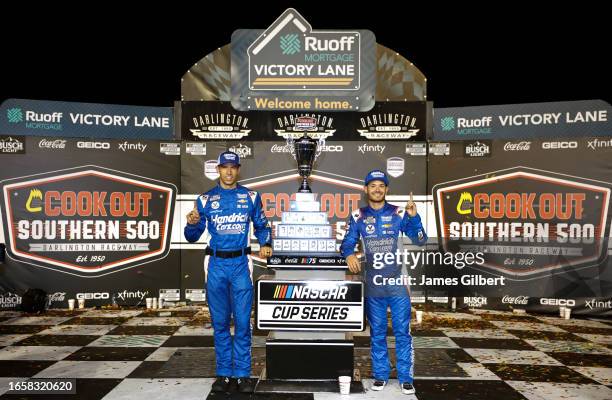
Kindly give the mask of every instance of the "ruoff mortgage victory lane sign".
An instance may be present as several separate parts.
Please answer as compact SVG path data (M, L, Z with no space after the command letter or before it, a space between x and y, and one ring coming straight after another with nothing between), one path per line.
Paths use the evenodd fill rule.
M232 106L239 110L309 110L366 111L373 108L376 82L376 44L374 34L367 30L339 31L313 31L309 23L296 10L289 8L267 30L235 30L231 40Z

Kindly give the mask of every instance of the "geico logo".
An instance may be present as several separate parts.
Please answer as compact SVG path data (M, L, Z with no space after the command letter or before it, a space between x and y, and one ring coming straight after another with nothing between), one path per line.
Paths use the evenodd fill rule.
M76 297L78 298L76 299L87 299L85 300L92 299L109 299L109 293L107 292L96 292L94 293L77 293Z
M561 142L543 142L542 144L542 148L545 149L574 149L578 147L578 143L575 141L563 141Z
M110 149L110 143L106 142L84 142L80 141L76 143L78 148L87 149Z
M546 298L542 298L540 299L540 303L541 305L562 306L575 306L575 300L571 299L564 299Z
M321 151L324 152L342 152L343 150L343 146L339 145L334 146L330 145L323 145Z

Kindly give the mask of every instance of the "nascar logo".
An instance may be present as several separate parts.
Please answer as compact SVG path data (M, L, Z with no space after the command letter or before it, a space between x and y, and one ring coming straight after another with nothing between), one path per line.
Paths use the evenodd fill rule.
M302 285L276 285L273 297L275 299L309 299L313 300L317 299L342 300L346 300L346 295L348 291L348 287L344 286L336 286L328 288L319 288Z

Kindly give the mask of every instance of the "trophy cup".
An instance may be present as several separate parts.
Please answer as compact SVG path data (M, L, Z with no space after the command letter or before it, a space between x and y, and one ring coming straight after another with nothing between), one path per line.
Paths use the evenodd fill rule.
M297 161L299 174L302 178L302 182L295 196L295 200L290 201L290 210L282 212L282 222L276 226L276 235L272 242L275 254L317 254L327 256L337 255L336 242L333 238L333 232L326 213L321 211L320 202L316 200L316 195L312 193L308 183L308 178L312 172L313 164L321 153L325 141L322 139L316 140L309 137L305 134L296 141L290 135L286 142L290 147L293 158ZM338 264L344 268L343 260L338 260Z
M287 143L293 157L298 163L298 170L299 174L302 178L302 182L300 188L298 189L298 193L312 193L312 192L308 184L308 178L312 172L313 164L320 155L325 142L324 139L315 140L311 138L304 132L303 136L297 140L294 140L290 134L287 138Z

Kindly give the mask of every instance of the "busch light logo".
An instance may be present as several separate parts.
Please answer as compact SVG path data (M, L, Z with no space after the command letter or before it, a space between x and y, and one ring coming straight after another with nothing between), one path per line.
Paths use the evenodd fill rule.
M228 150L233 152L237 154L242 159L252 159L254 154L252 146L246 145L241 143L239 144L234 146L230 146Z

